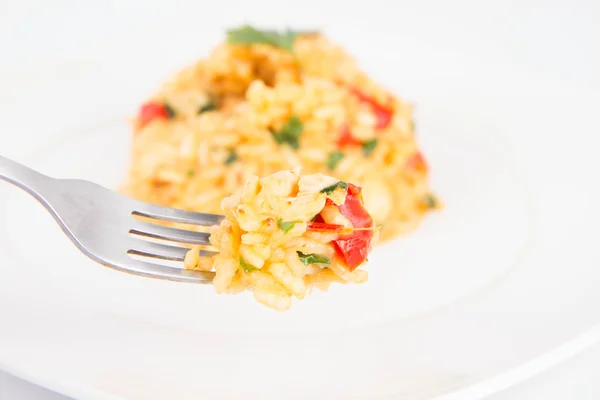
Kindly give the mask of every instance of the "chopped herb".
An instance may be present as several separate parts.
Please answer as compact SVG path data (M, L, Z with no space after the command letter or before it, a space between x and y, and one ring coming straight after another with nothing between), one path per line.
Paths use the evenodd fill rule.
M293 53L293 46L296 39L299 33L289 30L287 30L283 33L277 34L276 32L275 35L279 35L275 45L276 46L288 51L288 52Z
M278 220L278 225L281 230L285 233L289 232L295 225L297 223L302 222L300 221L284 221L281 219Z
M329 154L329 156L327 162L327 166L329 170L334 170L337 165L344 157L344 153L340 151L334 151Z
M364 156L367 157L374 151L378 143L378 139L372 139L362 143L362 147Z
M338 182L334 184L324 188L320 191L320 193L324 193L328 195L332 194L336 189L341 188L347 191L348 187L347 183L342 181L338 181Z
M250 272L255 271L258 269L253 266L249 264L245 261L243 257L240 256L239 261L240 265L244 271L245 272Z
M196 171L193 169L189 169L187 172L187 176L189 177L193 177L194 176Z
M228 30L227 35L228 43L233 44L243 44L247 45L254 44L265 44L275 46L292 53L294 42L298 36L306 33L297 31L287 30L283 32L279 32L271 30L260 30L248 25L245 25L240 28ZM315 34L315 32L310 32L307 34Z
M301 120L296 116L292 116L281 128L279 131L272 131L273 136L275 140L278 144L288 144L291 148L295 149L299 149L299 138L303 130L303 124Z
M331 264L331 260L327 257L322 255L314 254L305 254L299 251L297 251L298 256L301 262L306 266L307 266L311 264Z
M428 194L423 197L422 202L425 207L429 209L433 209L437 207L438 203L438 202L435 196L431 194Z
M217 108L217 106L213 101L209 101L209 102L201 106L198 112L198 114L200 114L209 111L216 110Z
M229 165L238 160L238 158L237 154L234 149L231 149L229 153L227 159L226 157L225 164L228 165Z
M175 117L175 111L172 106L171 107L168 103L164 102L163 105L167 114L168 118L171 119Z
M416 131L416 123L414 119L412 119L411 122L411 129L413 133Z

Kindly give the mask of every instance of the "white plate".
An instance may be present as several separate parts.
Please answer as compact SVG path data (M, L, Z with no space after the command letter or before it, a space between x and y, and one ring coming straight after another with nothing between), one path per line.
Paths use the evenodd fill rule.
M366 285L333 287L329 293L315 293L283 315L256 304L250 295L216 296L211 288L156 281L121 274L94 264L78 253L42 208L20 191L2 185L0 192L0 367L78 399L317 398L425 398L482 395L518 381L556 362L596 339L600 322L599 257L594 247L599 223L597 177L598 93L572 82L555 80L543 70L532 70L457 47L437 46L431 40L403 36L404 28L353 29L362 15L355 9L345 21L326 24L327 31L359 57L368 70L401 95L417 102L419 137L433 169L433 185L446 204L444 212L429 216L417 232L381 247L371 256L370 280ZM188 13L167 14L160 29L139 17L131 34L91 40L84 35L100 30L97 25L81 30L86 44L76 55L49 57L42 68L31 67L3 76L0 118L3 151L54 176L87 178L114 188L125 176L130 135L126 120L143 98L170 72L209 50L218 41L224 25L236 24L248 13L259 23L291 21L274 13L259 15L240 5L223 25L205 18L200 27ZM296 10L297 25L310 25L309 11ZM18 156L17 148L29 148L28 156ZM319 26L325 17L313 16Z

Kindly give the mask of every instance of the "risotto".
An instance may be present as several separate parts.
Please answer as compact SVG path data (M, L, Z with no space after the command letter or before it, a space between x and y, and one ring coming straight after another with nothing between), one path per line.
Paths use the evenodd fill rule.
M190 249L184 263L187 269L215 270L214 287L218 293L232 293L251 289L256 300L279 311L287 310L292 302L292 296L302 300L313 286L325 289L331 282L360 283L367 281L367 272L358 268L365 262L377 235L372 216L365 210L361 187L320 174L299 176L298 171L282 171L262 178L253 176L236 192L222 201L222 207L226 218L217 226L211 228L210 242L220 253L212 258L199 258L199 249Z
M208 57L184 68L167 81L142 105L134 123L131 165L125 192L132 197L152 203L195 211L221 213L221 201L232 194L246 182L257 182L255 176L266 177L277 172L301 168L302 174L323 174L364 188L364 203L385 240L413 228L427 211L437 207L438 201L428 187L428 166L416 140L412 106L391 94L367 76L348 53L317 32L265 31L246 26L228 32L226 42L213 50ZM255 279L255 287L272 286L285 293L303 297L307 276L318 284L320 277L329 276L344 280L336 271L335 258L327 269L294 260L293 264L272 261L267 273L260 268L263 262L273 256L252 252L242 256L246 264L258 270L239 278L237 259L222 254L214 263L220 276L215 283L219 291L231 291L244 285L245 279ZM302 221L294 224L285 238L294 237L297 242L307 241L325 251L327 235L306 231L307 215L303 214L283 222ZM239 238L243 249L253 241L264 239L261 231L250 230ZM234 230L233 225L224 225L215 237L225 237L223 232ZM347 272L346 279L362 280L362 273ZM319 193L308 207L312 207L326 200ZM270 250L286 257L285 249L278 245ZM267 296L265 290L257 290L258 296ZM234 223L231 214L225 224Z

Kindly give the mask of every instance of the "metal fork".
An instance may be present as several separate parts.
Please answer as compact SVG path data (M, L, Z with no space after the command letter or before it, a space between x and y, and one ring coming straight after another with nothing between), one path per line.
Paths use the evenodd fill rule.
M211 283L214 276L213 272L196 271L165 265L164 261L183 261L188 249L179 244L198 245L209 245L209 233L166 227L152 223L163 221L205 226L217 224L225 217L218 215L192 212L153 205L131 199L89 181L70 179L55 179L44 175L7 158L0 156L0 178L20 187L37 199L51 214L71 241L86 255L94 261L117 270L147 277L185 282L202 283ZM217 253L212 251L202 250L200 256L211 256ZM157 243L158 239L170 244ZM142 261L137 257L146 259L153 262ZM144 218L148 222L142 221L139 217Z

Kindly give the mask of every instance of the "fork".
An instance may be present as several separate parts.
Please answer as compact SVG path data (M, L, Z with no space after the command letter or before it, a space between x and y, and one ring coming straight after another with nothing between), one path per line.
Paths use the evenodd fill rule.
M73 179L55 179L42 174L7 158L0 156L0 178L20 187L39 201L52 215L64 232L80 251L93 260L105 266L121 271L142 276L181 282L204 283L211 283L215 272L190 270L167 265L170 262L183 262L186 254L190 248L181 245L209 245L209 233L180 229L158 225L157 222L174 222L192 225L211 226L219 223L224 217L220 215L193 212L154 205L132 199L89 181ZM200 256L209 257L217 253L209 250L200 250Z

